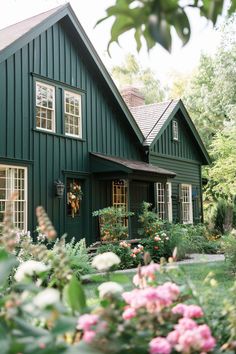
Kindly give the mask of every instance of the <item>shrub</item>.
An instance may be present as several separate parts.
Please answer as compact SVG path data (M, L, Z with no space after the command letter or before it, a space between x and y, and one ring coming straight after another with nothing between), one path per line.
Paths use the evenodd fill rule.
M152 205L151 203L143 202L142 204L141 211L140 216L139 214L138 220L140 224L140 229L138 230L138 234L142 237L155 237L160 231L164 229L164 222L158 218L157 214L153 211L150 210L150 209Z
M133 215L133 213L125 211L125 209L121 207L106 207L108 208L101 209L93 212L92 216L98 216L99 218L100 233L102 241L117 241L121 239L124 239L128 237L128 224L126 221L129 216Z
M236 235L235 231L233 231L228 235L226 235L222 237L222 249L225 255L225 258L228 265L231 270L235 273L236 273Z

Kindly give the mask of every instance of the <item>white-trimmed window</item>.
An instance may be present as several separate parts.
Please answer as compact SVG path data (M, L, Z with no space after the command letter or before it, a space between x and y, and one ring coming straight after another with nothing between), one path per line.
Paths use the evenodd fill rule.
M65 132L66 135L78 137L82 137L82 129L81 108L81 95L68 91L64 91L64 108Z
M184 224L192 224L193 222L193 218L192 199L192 186L188 184L182 184L181 187L181 192L182 210L182 220Z
M157 214L159 219L164 220L165 216L165 187L163 183L156 183L157 202Z
M41 82L36 82L36 125L37 129L40 129L52 132L55 132L55 87L50 85L45 84Z
M17 200L13 202L13 220L14 224L17 229L27 231L27 169L23 167L19 167L6 165L0 165L0 226L3 221L6 208L6 204L9 199L14 192L18 192L18 196Z
M179 139L178 123L176 120L173 120L172 123L172 132L173 140L178 141Z
M172 185L169 181L166 185L167 200L167 204L168 220L170 222L172 222L173 218L172 205Z

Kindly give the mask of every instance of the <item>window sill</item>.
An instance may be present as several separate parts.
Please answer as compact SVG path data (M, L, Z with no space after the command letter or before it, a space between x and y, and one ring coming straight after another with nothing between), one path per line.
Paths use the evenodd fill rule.
M86 140L75 136L73 136L62 134L57 133L48 131L47 130L39 129L34 128L34 129L31 130L34 132L36 132L42 134L50 135L55 136L66 139L71 139L82 142L86 142Z

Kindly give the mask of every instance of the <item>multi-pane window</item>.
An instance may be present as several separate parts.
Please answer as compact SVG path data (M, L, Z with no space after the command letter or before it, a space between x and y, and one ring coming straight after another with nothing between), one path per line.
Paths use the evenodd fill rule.
M4 217L4 213L6 209L6 204L14 192L18 192L18 197L13 203L13 221L16 228L20 230L27 230L27 190L26 186L27 180L27 172L26 168L20 167L15 167L3 165L0 165L0 226L3 221Z
M124 207L124 208L127 212L128 207L127 190L127 181L125 180L114 180L112 183L112 190L113 206L120 207Z
M72 92L66 91L64 93L64 107L65 111L64 115L65 123L65 131L66 135L69 135L78 137L82 137L81 116L81 96Z
M167 200L167 204L168 220L170 222L172 222L172 186L170 182L169 181L166 185Z
M48 131L55 132L55 90L54 86L51 86L40 82L36 82L36 127L39 129L47 130Z
M157 210L158 218L162 220L165 218L165 187L163 183L158 183L156 184L157 200Z
M172 130L173 140L178 141L179 139L178 123L176 120L173 120L172 123Z
M182 220L184 224L191 224L193 221L192 202L192 186L187 184L182 184L181 187L181 191L182 209Z

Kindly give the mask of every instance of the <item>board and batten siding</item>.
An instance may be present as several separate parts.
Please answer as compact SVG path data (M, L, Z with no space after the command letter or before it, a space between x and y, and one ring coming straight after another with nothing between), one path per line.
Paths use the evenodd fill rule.
M37 37L6 60L0 64L0 163L17 164L27 166L29 171L28 186L29 204L28 202L29 223L28 228L32 230L35 228L35 218L34 213L36 205L43 205L57 228L60 234L65 231L65 206L66 200L60 200L55 197L54 181L59 178L65 182L65 173L70 172L74 175L81 176L86 179L86 206L88 216L92 211L91 183L89 181L89 152L97 152L131 159L142 160L141 151L136 137L109 89L102 79L97 68L88 54L82 41L75 39L72 31L69 35L67 20L64 18ZM35 107L35 81L41 81L56 87L56 132L52 133L36 130ZM65 136L64 132L63 111L63 90L71 90L82 95L82 139ZM90 234L88 218L86 234Z
M149 157L149 162L158 166L172 171L176 173L176 177L168 181L172 183L172 196L173 218L173 222L181 222L180 197L179 189L181 184L192 184L193 204L193 222L199 222L202 218L202 201L201 192L202 188L201 179L201 169L202 159L198 151L198 147L190 130L183 118L180 111L175 116L169 123L166 128L156 142L152 146ZM172 129L172 123L173 119L178 122L179 140L175 141L173 140Z

